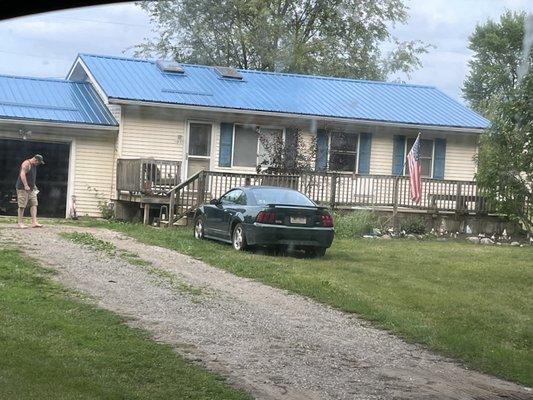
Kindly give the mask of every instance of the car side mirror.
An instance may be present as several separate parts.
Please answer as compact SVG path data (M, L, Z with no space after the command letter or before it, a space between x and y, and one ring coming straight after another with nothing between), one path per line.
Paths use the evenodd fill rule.
M211 199L210 202L211 205L218 205L220 204L220 200L218 199Z

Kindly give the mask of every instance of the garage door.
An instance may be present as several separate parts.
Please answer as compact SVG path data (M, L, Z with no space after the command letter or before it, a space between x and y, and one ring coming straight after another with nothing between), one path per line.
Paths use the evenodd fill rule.
M39 204L38 215L49 217L64 217L66 209L68 175L69 155L70 143L58 143L16 140L8 139L0 139L0 214L7 215L16 215L17 210L15 185L21 162L37 154L42 154L46 164L38 167L37 174L37 185L40 191L39 196Z

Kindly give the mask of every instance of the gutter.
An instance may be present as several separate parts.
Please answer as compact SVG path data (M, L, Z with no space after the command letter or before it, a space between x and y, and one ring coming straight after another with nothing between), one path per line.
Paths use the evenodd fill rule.
M95 130L118 131L119 126L102 125L91 124L75 123L69 123L40 120L11 119L0 118L0 124L5 123L16 124L20 125L33 126L44 126L64 128L87 129Z
M332 117L313 115L264 111L246 110L235 108L214 107L206 106L198 106L159 102L131 100L119 98L108 97L109 104L147 106L155 107L172 108L188 110L207 111L214 111L226 113L234 113L247 115L270 116L286 118L293 118L313 121L340 122L344 123L349 122L357 122L369 125L386 126L405 128L415 128L428 130L455 131L453 132L481 134L488 128L472 128L448 126L415 124L393 122L350 118Z

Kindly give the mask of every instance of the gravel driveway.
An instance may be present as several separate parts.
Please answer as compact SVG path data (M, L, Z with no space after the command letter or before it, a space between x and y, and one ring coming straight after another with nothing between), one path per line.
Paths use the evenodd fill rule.
M533 394L529 389L463 368L457 363L377 329L353 315L344 313L297 295L236 276L174 251L143 244L115 232L103 229L53 226L40 229L0 229L1 240L13 240L21 244L26 253L59 272L55 278L66 286L88 294L98 306L132 318L131 324L149 331L156 340L171 344L178 353L226 377L230 384L243 388L259 399L531 399ZM122 259L75 244L58 236L59 231L86 231L152 263L152 267L132 265Z

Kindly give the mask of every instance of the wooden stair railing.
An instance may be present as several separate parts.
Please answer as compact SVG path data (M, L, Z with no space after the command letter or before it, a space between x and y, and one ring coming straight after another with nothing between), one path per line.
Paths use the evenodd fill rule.
M206 174L204 170L201 170L193 175L183 182L170 189L167 193L169 196L169 209L168 226L172 227L174 223L195 209L205 201L205 186Z

